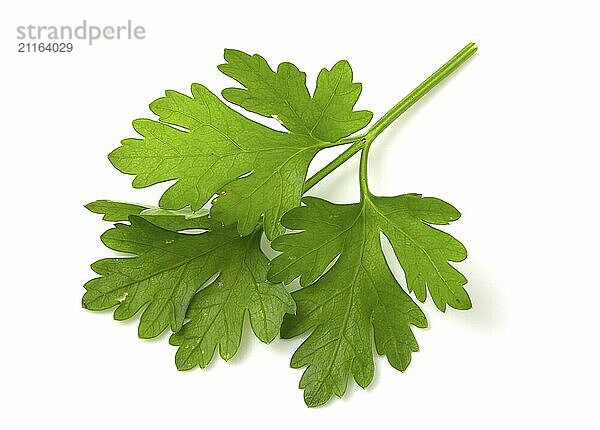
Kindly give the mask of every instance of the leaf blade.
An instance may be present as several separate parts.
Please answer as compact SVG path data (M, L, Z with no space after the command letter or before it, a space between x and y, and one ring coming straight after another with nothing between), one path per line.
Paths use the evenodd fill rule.
M309 332L308 337L295 353L291 362L292 367L306 367L300 383L308 406L321 406L334 395L341 397L345 392L348 379L352 376L361 387L369 386L374 373L372 335L376 354L385 355L394 368L404 371L410 363L412 353L418 351L418 345L411 327L426 328L427 320L423 312L398 283L391 272L381 247L380 233L385 234L396 248L417 242L439 266L465 257L462 244L447 234L431 227L429 223L445 224L458 218L458 211L441 200L411 194L395 197L369 196L356 204L342 205L311 197L303 199L305 205L291 210L282 219L283 224L294 231L273 240L273 248L283 253L271 261L269 279L288 282L299 277L302 288L292 294L297 304L297 315L287 315L282 326L282 337L289 338ZM445 297L429 285L437 272L414 259L415 249L410 248L396 254L408 275L409 289L416 286L408 274L418 273L435 298ZM403 236L395 236L400 229Z

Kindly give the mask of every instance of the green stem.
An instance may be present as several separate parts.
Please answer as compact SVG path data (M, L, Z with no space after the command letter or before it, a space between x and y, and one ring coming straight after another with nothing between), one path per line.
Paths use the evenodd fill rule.
M360 168L360 175L361 195L368 196L367 167L369 147L376 137L401 115L405 112L432 89L470 58L477 50L475 43L469 43L446 63L420 84L382 117L363 135L344 139L339 143L353 143L345 151L307 180L304 187L304 194L334 170L347 161L355 154L362 150Z
M305 193L324 178L348 160L355 154L361 150L365 141L364 137L359 136L353 139L353 144L337 157L307 180L304 185L303 193Z
M385 129L419 100L470 58L477 50L475 43L471 42L444 64L393 107L370 128L365 135L365 140L361 157L359 174L360 178L361 198L370 196L367 176L368 156L370 146L377 136L382 133Z
M371 126L366 135L368 141L372 141L394 121L426 94L470 58L477 50L475 43L471 42L420 84L392 108L372 126Z
M360 200L361 202L370 195L368 184L368 155L370 144L366 144L363 149L361 153L360 162L359 172L360 196Z

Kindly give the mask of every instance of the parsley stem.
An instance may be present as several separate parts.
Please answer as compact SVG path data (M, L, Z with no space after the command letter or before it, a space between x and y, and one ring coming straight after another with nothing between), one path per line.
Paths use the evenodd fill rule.
M350 159L355 154L361 150L365 142L364 136L357 136L351 145L337 157L311 177L305 182L303 192L304 193L311 189L315 185L341 165Z
M477 47L475 43L471 42L420 84L392 108L372 126L371 126L366 134L368 141L372 141L393 122L426 94L465 62L477 51Z
M368 195L367 172L367 165L368 151L371 144L380 133L384 131L387 127L425 95L466 61L477 51L476 43L469 43L460 51L419 85L392 108L373 125L369 129L366 134L344 139L339 143L353 143L346 150L306 181L304 187L304 192L306 192L358 152L364 149L361 156L360 179L362 194Z
M477 51L477 45L472 42L467 45L413 90L393 107L372 126L370 127L365 136L360 165L360 176L361 198L369 195L367 175L368 154L370 146L377 136L383 132L386 128L424 96L432 89L464 63Z

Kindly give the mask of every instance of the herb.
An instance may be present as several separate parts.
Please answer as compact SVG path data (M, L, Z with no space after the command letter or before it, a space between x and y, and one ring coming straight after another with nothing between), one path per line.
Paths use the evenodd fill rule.
M428 325L425 315L395 280L380 249L380 231L389 239L405 273L409 291L414 291L419 300L424 301L428 290L439 309L444 310L447 304L458 309L469 309L472 303L463 287L467 280L447 262L466 259L466 251L462 244L447 234L433 228L427 224L445 224L459 217L458 211L443 201L414 194L391 197L376 197L363 188L361 203L341 205L310 197L303 199L306 205L289 211L283 218L284 226L303 232L287 234L274 240L272 247L284 253L273 260L268 278L274 282L292 280L300 276L303 288L293 294L298 314L284 318L281 337L290 338L313 329L307 340L301 345L292 358L291 367L308 367L301 380L301 388L305 388L305 401L310 406L322 405L334 394L340 396L344 394L350 373L362 388L370 384L374 371L371 335L373 331L377 353L386 356L393 367L404 371L410 362L411 352L419 350L410 325L423 328ZM321 276L327 267L339 255L331 269ZM363 150L365 163L367 150Z
M132 125L145 139L127 139L108 156L112 164L122 172L137 175L132 186L139 188L174 179L178 180L161 197L160 206L167 209L178 209L188 206L193 210L200 209L215 193L220 195L212 201L211 216L225 224L237 223L239 234L249 235L262 218L266 235L270 240L283 232L279 220L286 211L299 205L308 167L315 154L322 149L345 143L341 139L361 129L373 118L370 112L352 110L361 92L361 85L352 82L352 71L347 61L340 61L329 71L324 69L320 72L312 99L305 85L306 75L289 63L282 63L276 73L270 70L265 60L257 54L251 57L238 51L226 50L225 57L228 62L219 69L246 85L247 89L228 88L222 92L226 99L251 111L278 119L291 132L282 133L250 120L230 108L204 86L194 83L191 88L192 97L173 91L167 91L165 96L153 102L150 107L160 120L138 119Z
M169 327L175 334L171 338L171 344L181 346L175 359L179 369L188 369L196 365L207 367L218 344L222 358L226 360L235 355L240 343L244 314L248 310L252 328L259 339L268 343L278 335L283 313L295 311L295 304L283 286L269 283L266 279L268 261L259 248L261 229L245 237L238 236L234 226L224 227L210 219L207 215L181 214L134 205L105 201L88 204L92 211L102 213L109 219L130 220L129 224L118 224L103 234L101 241L112 250L134 254L135 258L115 258L100 260L92 265L92 269L103 277L91 280L85 286L87 291L83 298L84 308L97 311L117 306L114 316L118 320L129 319L146 305L140 320L139 335L142 339L156 337ZM190 234L190 229L203 230Z
M225 361L235 354L240 344L245 313L258 339L269 343L280 332L284 339L311 332L292 357L292 368L306 367L300 383L307 406L317 406L345 393L350 375L362 387L369 385L374 375L373 340L377 354L386 356L393 368L405 370L418 346L411 327L427 327L426 317L409 293L422 302L429 296L438 308L470 309L471 302L464 286L468 280L450 263L464 261L468 252L458 240L433 226L448 224L461 216L454 207L440 199L413 194L388 197L375 196L369 190L367 168L370 146L380 133L477 50L475 44L468 45L363 133L349 137L366 126L373 116L370 112L353 110L362 88L353 81L350 65L344 60L320 72L312 97L306 86L306 75L290 63L282 63L274 72L262 57L233 50L225 50L226 63L218 68L244 87L224 89L223 98L249 111L278 120L289 132L280 132L259 124L234 111L202 85L192 84L192 98L171 90L150 105L160 120L139 119L133 122L142 139L126 139L108 158L122 172L135 175L134 188L175 179L156 207L102 200L88 204L88 209L117 224L101 236L108 248L132 255L101 260L91 266L101 276L88 282L82 304L89 310L115 309L115 319L129 319L142 310L138 336L149 339L171 329L170 344L177 346L176 363L179 370L208 366L217 348ZM301 197L304 193L359 151L361 155L359 174L360 202L338 205L315 197ZM311 161L319 150L341 144L351 144L341 155L306 181L306 172ZM381 233L388 239L406 276L406 292L392 275L381 249ZM282 253L269 262L259 246L263 230L273 248ZM299 277L301 288L290 295L284 287Z

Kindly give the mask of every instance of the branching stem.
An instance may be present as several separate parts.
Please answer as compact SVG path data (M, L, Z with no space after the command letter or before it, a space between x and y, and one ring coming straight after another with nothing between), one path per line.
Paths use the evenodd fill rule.
M334 170L351 158L356 153L362 150L360 168L361 199L369 194L367 175L368 154L370 146L375 139L380 134L392 123L432 89L470 58L477 50L475 43L469 43L460 51L419 85L385 114L374 124L369 129L364 135L360 135L353 138L347 138L348 143L353 143L346 150L305 182L304 192L306 192Z
M342 153L323 168L313 175L305 182L303 192L305 193L324 178L347 161L355 154L363 148L365 141L364 137L362 135L356 137L352 144Z

